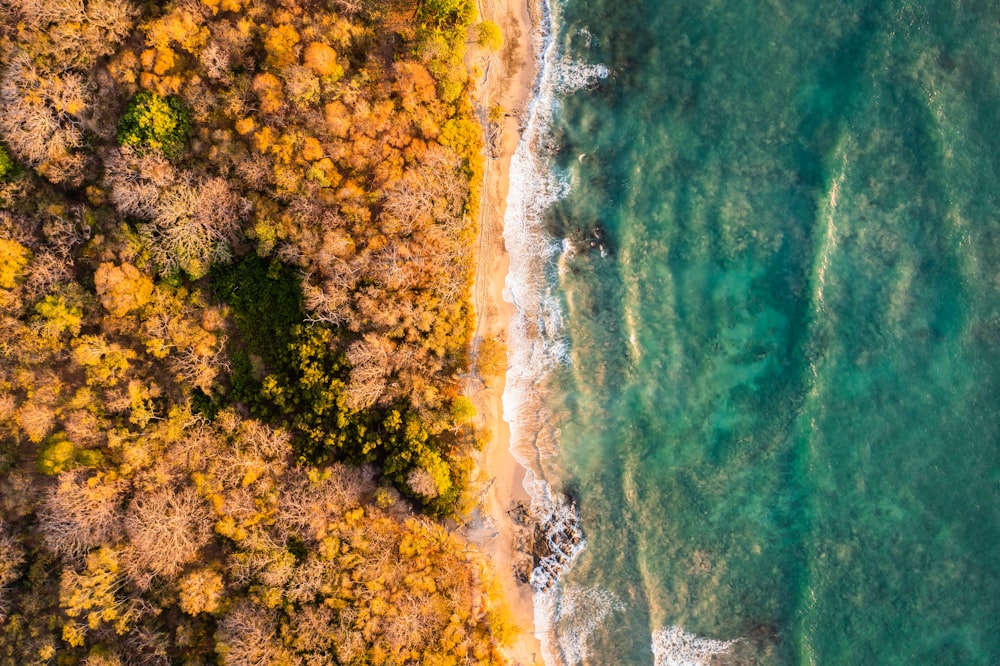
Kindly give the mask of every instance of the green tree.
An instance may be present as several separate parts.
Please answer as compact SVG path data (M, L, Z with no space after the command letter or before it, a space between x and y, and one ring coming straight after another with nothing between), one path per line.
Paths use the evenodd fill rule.
M8 151L4 145L0 143L0 182L4 181L16 173L16 164Z
M119 124L117 137L119 145L127 145L161 152L169 156L176 156L183 150L190 130L189 114L179 98L175 96L162 97L154 93L143 91L138 93L131 99Z

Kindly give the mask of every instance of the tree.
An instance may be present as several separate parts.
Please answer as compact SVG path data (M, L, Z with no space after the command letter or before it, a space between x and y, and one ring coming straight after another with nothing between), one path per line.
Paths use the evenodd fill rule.
M32 256L30 250L14 240L0 238L0 288L13 289L24 268L28 265Z
M102 474L88 474L80 469L61 473L57 484L46 492L38 510L38 523L43 542L52 552L71 560L79 559L90 550L103 544L116 542L121 533L122 506L125 488L122 482L110 479Z
M476 355L476 361L477 369L488 384L495 377L505 372L507 365L507 348L503 339L498 337L492 337L481 340Z
M130 361L137 357L134 351L123 347L117 343L110 343L104 338L94 335L83 335L73 340L73 359L86 370L88 384L94 386L112 386L122 379L130 367Z
M7 588L20 577L20 568L25 560L23 549L15 538L8 533L4 521L0 518L0 625L5 621L9 607Z
M220 573L210 568L203 568L194 571L182 578L179 583L179 603L182 610L191 615L196 615L203 612L208 613L213 613L219 610L225 590L224 582Z
M461 28L469 25L474 20L476 13L475 3L471 0L424 0L418 13L419 20L430 28Z
M7 61L0 73L0 106L4 107L0 119L0 132L15 154L52 182L76 185L81 182L85 157L80 150L83 146L83 134L80 122L87 108L86 102L92 93L84 78L75 72L51 72L39 68L28 52L16 51Z
M407 485L412 492L426 499L434 499L447 492L452 486L450 469L437 453L430 451L424 451L420 456L418 463L406 476Z
M304 63L309 68L318 76L330 77L335 80L343 76L344 71L338 60L337 52L333 48L326 44L321 42L312 42L306 46L304 53Z
M0 184L16 173L16 165L5 146L0 143Z
M102 263L98 267L94 277L96 290L102 304L112 316L121 317L144 307L152 300L154 286L151 280L140 272L135 266L127 263L116 265L109 263Z
M280 68L293 63L296 59L295 47L300 42L300 35L292 25L285 23L267 29L264 35L264 46L268 56L268 61L272 66Z
M220 622L216 634L216 648L223 666L291 666L295 661L289 651L282 645L278 632L278 617L276 611L256 605L247 598L236 603Z
M71 646L82 646L87 630L96 630L109 623L117 634L124 634L139 614L135 604L118 596L126 584L122 574L117 552L109 547L103 546L87 555L85 571L80 572L70 569L64 570L60 583L60 604L68 617L85 619L86 625L71 620L63 626L63 639Z
M148 576L173 577L188 563L195 560L201 548L211 540L212 530L212 520L209 507L193 488L187 487L178 488L164 487L149 493L141 492L134 497L125 512L124 527L133 551L127 564L134 581L141 585L146 582Z
M183 151L190 129L189 113L179 98L175 96L164 97L148 91L141 91L131 99L119 124L117 137L119 145L136 147L141 150L159 151L168 156L177 156Z
M476 41L479 46L490 51L499 51L503 44L503 36L500 28L495 22L487 20L476 25Z
M141 227L142 236L149 242L153 258L161 272L169 273L177 269L183 270L193 279L202 278L216 261L227 261L230 257L230 244L238 238L242 221L249 215L249 204L229 188L224 178L208 178L197 186L178 184L161 192L154 206L154 216L151 223Z
M351 409L359 410L366 409L372 405L381 397L392 369L394 346L388 338L370 332L360 340L352 344L347 353L347 360L352 366L350 380L346 388L347 394L346 404Z
M471 422L475 418L477 411L471 400L466 396L458 396L452 403L452 416L456 424L461 425Z

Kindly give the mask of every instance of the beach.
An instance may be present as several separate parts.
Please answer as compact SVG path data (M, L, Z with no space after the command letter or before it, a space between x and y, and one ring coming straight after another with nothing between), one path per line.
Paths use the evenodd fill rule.
M532 93L536 74L535 52L532 35L532 13L527 0L482 0L479 7L482 20L491 20L500 25L505 43L500 51L487 57L477 91L477 105L486 111L498 104L505 112L494 124L483 122L489 142L479 226L477 272L474 289L474 300L476 311L475 354L483 340L506 340L514 306L502 298L510 261L503 240L504 216L509 185L510 162L519 141L523 122ZM516 580L515 565L524 563L531 535L511 519L507 512L519 502L529 503L530 499L522 486L525 471L510 453L510 429L503 417L502 399L506 377L501 369L490 376L471 375L468 391L480 415L479 427L491 436L478 461L479 481L487 485L481 508L485 515L483 527L475 539L489 555L502 586L514 621L522 632L510 651L512 662L523 666L542 664L540 644L534 632L532 587Z

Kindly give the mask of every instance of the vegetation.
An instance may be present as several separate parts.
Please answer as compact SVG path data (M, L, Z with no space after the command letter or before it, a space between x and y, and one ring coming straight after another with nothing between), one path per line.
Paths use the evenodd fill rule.
M15 175L16 164L14 162L8 150L4 146L3 144L0 144L0 182L6 180Z
M512 631L485 559L431 518L460 516L469 503L473 408L458 390L471 334L469 297L483 144L468 101L464 45L482 37L471 0L424 0L420 2L211 0L141 3L124 0L7 0L0 4L0 475L0 664L500 664Z
M499 51L503 44L503 35L498 25L492 21L486 21L479 23L476 27L476 38L478 45L490 51Z
M130 146L162 152L167 155L177 155L182 151L190 129L188 113L179 98L175 96L162 97L148 91L139 91L131 100L119 123L117 138L120 145Z

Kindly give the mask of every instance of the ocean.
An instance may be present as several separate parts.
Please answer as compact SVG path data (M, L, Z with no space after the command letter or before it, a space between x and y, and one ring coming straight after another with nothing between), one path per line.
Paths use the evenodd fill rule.
M511 326L505 413L537 512L578 517L582 536L558 565L535 571L535 606L547 664L1000 664L1000 93L1000 3L973 0L812 2L800 0L550 0L538 43L541 73L521 144L513 160L504 236L512 263L506 293L518 311Z

